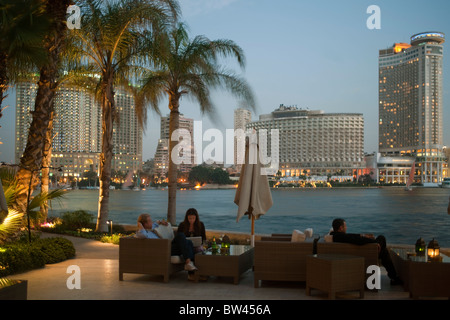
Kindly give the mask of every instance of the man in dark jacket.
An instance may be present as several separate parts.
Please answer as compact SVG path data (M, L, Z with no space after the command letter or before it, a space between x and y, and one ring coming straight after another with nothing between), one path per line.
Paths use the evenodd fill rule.
M335 219L332 224L333 230L330 234L333 236L333 242L348 243L358 245L362 245L370 243L377 243L379 248L379 257L388 274L388 276L391 280L391 284L394 285L401 284L402 282L398 277L394 266L391 259L389 252L386 247L386 240L384 236L380 235L375 239L373 235L361 234L357 234L347 233L347 227L346 223L344 219Z

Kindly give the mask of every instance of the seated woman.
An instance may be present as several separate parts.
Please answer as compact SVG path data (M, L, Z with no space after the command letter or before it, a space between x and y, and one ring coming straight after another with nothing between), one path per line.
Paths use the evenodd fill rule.
M206 242L206 235L204 223L200 221L198 213L196 209L191 208L186 211L184 221L179 224L177 233L182 235L186 237L202 237L202 243ZM194 252L199 252L203 251L203 246L194 247ZM193 273L189 271L188 276L188 280L194 280ZM207 279L207 277L199 277L202 281Z
M182 255L185 260L185 270L192 271L198 270L193 263L194 259L194 254L193 249L192 242L187 240L183 233L177 233L172 241L172 249L171 255ZM141 238L158 239L158 235L153 231L159 224L168 225L168 223L164 221L153 222L149 214L141 214L138 218L137 222L138 228L136 235L137 238Z
M202 242L206 242L206 235L204 223L200 221L198 213L196 209L191 208L186 211L184 221L179 224L178 229L178 233L183 233L187 237L202 237ZM195 251L201 251L203 247L197 247Z

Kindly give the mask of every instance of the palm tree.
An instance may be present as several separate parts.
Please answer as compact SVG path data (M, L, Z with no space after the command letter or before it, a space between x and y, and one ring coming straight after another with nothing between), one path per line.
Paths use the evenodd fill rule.
M32 120L29 130L26 147L20 161L19 170L17 173L17 180L21 187L16 199L18 208L23 212L26 210L27 200L27 195L32 192L34 185L38 182L35 176L41 169L45 142L53 109L53 101L58 84L61 56L64 48L67 30L66 21L66 15L67 7L71 4L72 0L44 0L38 1L45 15L52 18L47 34L44 39L42 46L46 53L46 63L39 66L39 75L38 86ZM33 181L30 189L29 186L29 181Z
M170 135L179 128L179 116L180 100L182 96L189 96L198 102L202 113L210 114L215 110L210 93L210 89L220 87L228 89L234 95L240 98L253 108L255 107L254 97L251 89L244 79L225 69L217 63L219 57L230 57L236 59L241 68L245 68L245 57L242 49L231 40L216 40L212 41L203 36L197 36L193 39L189 38L185 25L179 22L170 32L163 35L151 43L152 49L159 58L153 69L146 76L142 87L148 101L156 108L162 98L167 95L169 101L168 106L170 111L169 130ZM176 223L177 164L172 161L172 152L176 142L170 139L169 146L169 183L167 219L172 225Z
M6 97L6 93L10 85L23 73L35 69L36 65L46 62L45 50L42 46L42 42L50 24L50 19L46 15L40 0L0 0L0 34L2 35L0 39L0 119L1 117L1 106L3 101Z
M141 42L143 35L162 26L166 23L174 21L178 14L178 3L173 0L146 1L130 0L121 0L105 3L101 0L82 0L80 4L82 15L82 29L74 29L71 35L71 39L74 43L74 50L70 55L80 64L89 65L100 77L98 84L102 114L102 150L99 161L100 165L100 180L98 213L96 231L107 231L107 223L109 200L109 190L111 175L111 164L113 152L112 136L113 132L113 122L117 120L117 112L114 97L114 87L121 84L127 84L132 80L131 76L136 74L138 59L152 58L143 54Z
M48 206L49 201L56 200L64 196L67 192L67 191L60 189L53 190L49 192L44 192L42 191L31 199L30 200L24 212L13 209L16 198L23 188L18 182L16 176L15 168L7 167L2 167L0 170L0 191L4 194L0 194L4 199L8 211L0 213L0 243L18 231L24 224L23 218L25 212L28 219L32 218L36 221L42 220L37 209L44 206Z

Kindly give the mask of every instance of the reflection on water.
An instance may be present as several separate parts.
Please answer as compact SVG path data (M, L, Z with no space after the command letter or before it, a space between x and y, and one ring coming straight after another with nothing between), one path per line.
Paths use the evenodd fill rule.
M413 244L421 236L428 242L434 237L442 247L450 247L450 217L447 213L447 208L450 190L438 188L416 188L411 191L406 191L402 188L376 188L372 189L356 188L334 188L332 189L273 189L272 194L274 205L265 215L255 222L255 232L264 234L277 233L291 233L293 229L303 230L307 228L313 228L314 232L322 235L330 231L332 219L339 217L346 219L349 232L365 232L385 235L390 243L400 243ZM177 192L177 223L181 222L187 209L193 207L197 209L207 229L250 232L250 220L244 217L236 224L237 207L234 203L235 189L228 190L186 190ZM128 191L114 190L110 191L110 209L109 218L120 224L135 224L137 216L145 211L151 213L153 218L165 218L167 210L167 190ZM62 201L53 203L53 216L63 211L81 209L87 210L96 216L98 191L92 190L72 190Z

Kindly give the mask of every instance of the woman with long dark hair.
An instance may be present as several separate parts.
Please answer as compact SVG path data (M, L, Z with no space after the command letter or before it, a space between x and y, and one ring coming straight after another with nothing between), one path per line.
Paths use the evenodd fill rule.
M178 228L178 232L184 233L186 237L197 237L201 236L204 243L206 240L206 235L204 223L200 221L198 213L196 209L190 207L186 212L184 221L179 224Z

